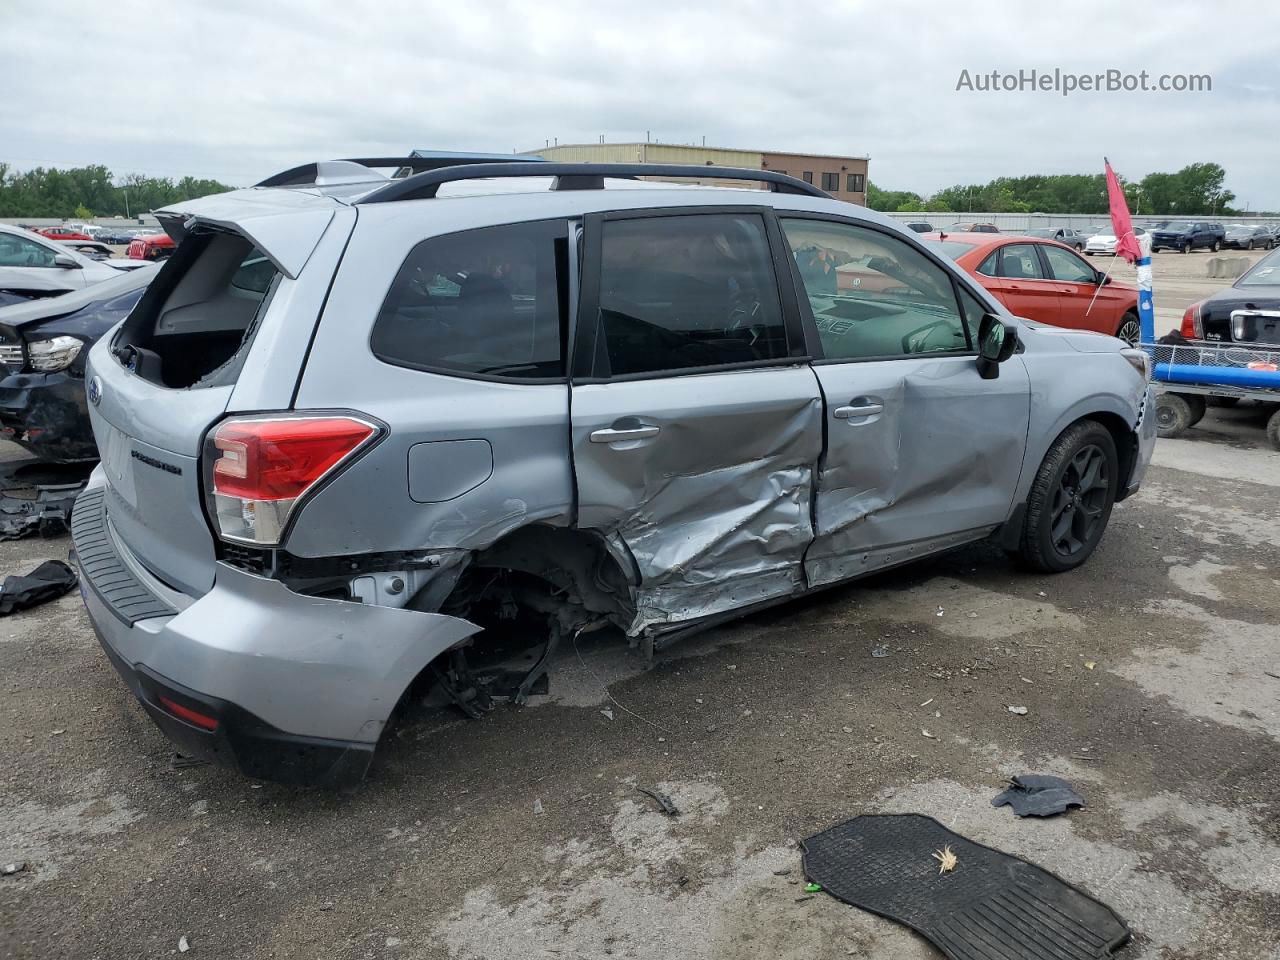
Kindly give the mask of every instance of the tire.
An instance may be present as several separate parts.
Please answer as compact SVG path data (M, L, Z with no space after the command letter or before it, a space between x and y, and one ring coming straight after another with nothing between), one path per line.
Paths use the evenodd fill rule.
M1221 245L1220 241L1215 239L1210 246L1210 252L1215 253L1219 252Z
M1200 421L1204 414L1206 405L1203 397L1187 394L1170 393L1166 392L1158 396L1155 413L1159 438L1175 438Z
M1190 241L1184 241L1181 247L1181 253L1185 255L1190 253L1192 249L1192 245Z
M1137 314L1132 311L1128 311L1123 316L1115 336L1124 341L1131 347L1137 346L1141 338L1140 320Z
M1077 568L1089 558L1103 535L1114 503L1119 479L1119 460L1111 433L1097 421L1083 420L1067 429L1052 445L1039 469L1029 492L1018 552L1024 564L1039 572L1060 573Z
M1085 251L1086 255L1091 257L1094 255L1093 252L1089 251Z
M1280 451L1280 407L1277 407L1268 420L1266 427L1266 435L1268 440L1273 448Z

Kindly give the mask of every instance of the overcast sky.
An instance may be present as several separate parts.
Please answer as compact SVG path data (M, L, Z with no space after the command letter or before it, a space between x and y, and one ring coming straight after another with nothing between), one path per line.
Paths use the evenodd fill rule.
M415 148L511 151L559 142L656 140L775 150L871 155L871 179L882 187L923 192L1002 175L1100 171L1104 153L1128 179L1209 159L1223 164L1239 205L1280 209L1276 130L1280 128L1280 8L1259 2L1006 4L876 2L797 5L734 0L668 5L657 2L434 3L385 0L365 5L317 0L109 0L0 0L0 57L6 81L0 103L0 159L18 167L105 164L116 174L203 175L241 186L299 162L344 156L399 153ZM1206 93L956 92L959 74L1056 68L1082 74L1115 69L1163 74L1209 73L1214 89Z

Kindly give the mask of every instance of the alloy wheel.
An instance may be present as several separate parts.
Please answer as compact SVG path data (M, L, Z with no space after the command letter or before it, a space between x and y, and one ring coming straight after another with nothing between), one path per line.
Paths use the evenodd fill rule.
M1137 346L1140 340L1141 330L1139 321L1132 319L1126 319L1121 325L1117 333L1117 337L1125 342L1131 347Z
M1091 543L1105 512L1110 491L1110 482L1107 458L1102 449L1095 444L1088 444L1075 453L1060 478L1058 488L1054 491L1050 513L1052 519L1051 542L1055 551L1066 558L1076 555Z

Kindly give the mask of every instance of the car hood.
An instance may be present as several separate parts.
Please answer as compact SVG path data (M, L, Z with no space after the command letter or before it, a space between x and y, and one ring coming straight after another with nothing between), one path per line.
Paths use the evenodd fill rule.
M1029 327L1036 335L1051 337L1065 343L1080 353L1115 353L1126 346L1123 342L1109 335L1093 331L1079 330L1040 324L1020 318L1023 325Z
M74 312L96 301L105 300L147 285L162 266L155 263L141 263L141 269L129 271L83 288L57 296L36 299L0 308L0 325L11 328L19 328L39 323Z

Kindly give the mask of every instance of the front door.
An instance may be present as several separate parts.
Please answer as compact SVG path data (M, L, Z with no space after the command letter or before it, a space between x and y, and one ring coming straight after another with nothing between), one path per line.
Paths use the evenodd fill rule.
M1005 244L994 253L991 278L983 283L1013 314L1046 324L1058 324L1061 318L1060 287L1045 272L1034 243L1025 242Z
M1050 276L1059 284L1062 309L1059 326L1096 331L1115 337L1124 332L1136 340L1138 335L1136 315L1132 317L1131 329L1121 331L1122 318L1128 308L1135 304L1131 288L1110 286L1102 283L1103 276L1073 251L1055 245L1043 244L1039 246Z
M821 450L821 402L816 380L806 362L791 290L785 305L775 275L786 263L779 239L762 211L743 207L735 210L626 213L587 217L584 233L584 260L571 396L572 441L580 528L598 532L633 559L638 617L630 632L693 619L798 592L804 585L802 559L813 537L810 515L814 473Z
M58 254L52 247L17 234L0 232L0 289L35 296L55 295L84 287L83 270L78 266L60 266L55 262Z
M958 279L922 249L869 226L828 219L787 218L780 222L797 262L796 274L823 357L812 365L822 386L827 441L818 479L815 537L804 567L811 585L829 583L905 561L943 547L979 538L1007 518L1021 469L1029 418L1029 382L1020 356L1003 363L995 380L979 377L972 342L985 307ZM836 276L871 268L888 281L872 286L832 287L808 263L815 249L834 262Z

